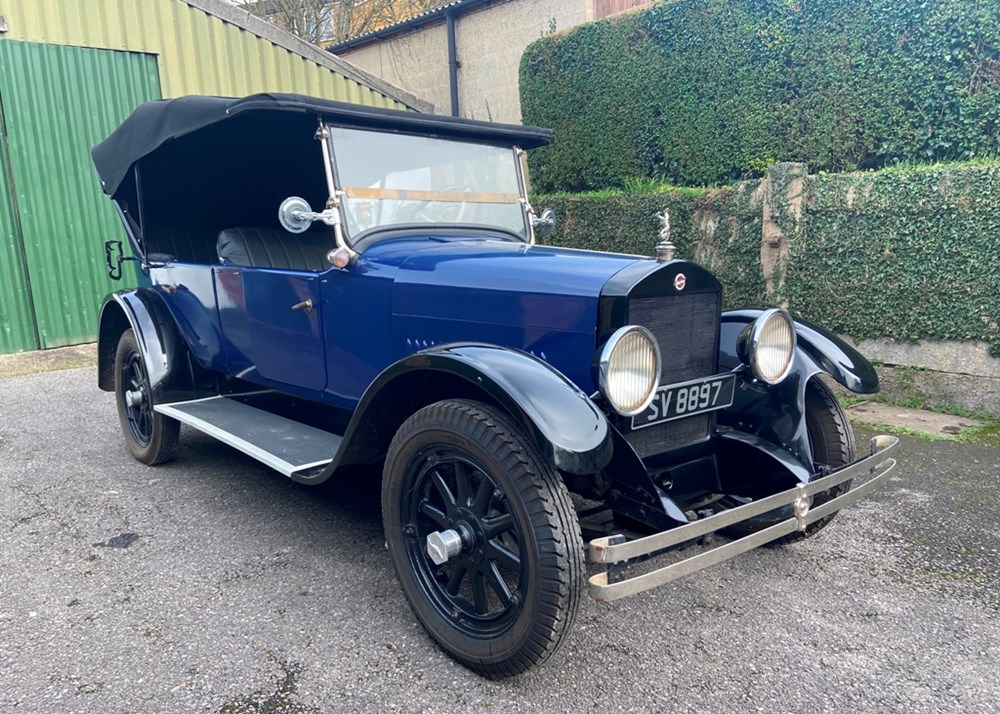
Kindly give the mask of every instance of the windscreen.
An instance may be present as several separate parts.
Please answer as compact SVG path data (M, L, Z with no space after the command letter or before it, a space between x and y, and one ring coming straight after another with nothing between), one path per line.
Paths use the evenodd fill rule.
M333 127L329 127L339 188L344 192L343 206L347 233L352 238L375 228L421 225L448 226L479 226L501 229L528 240L515 151L511 148L426 137Z

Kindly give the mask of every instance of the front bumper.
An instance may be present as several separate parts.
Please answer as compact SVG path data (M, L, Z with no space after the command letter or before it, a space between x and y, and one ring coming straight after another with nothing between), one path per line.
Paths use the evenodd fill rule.
M884 483L896 465L894 455L899 445L897 437L881 435L872 438L870 455L811 482L694 522L642 538L626 542L622 536L607 536L590 541L588 558L591 562L611 565L608 570L594 575L589 580L589 595L599 601L610 601L636 594L714 565L806 527L869 494ZM752 534L685 558L657 570L633 577L624 577L624 571L631 561L644 558L686 543L692 543L719 530L790 505L794 516ZM814 508L810 508L810 497L849 480L858 481L866 476L870 478L843 494Z

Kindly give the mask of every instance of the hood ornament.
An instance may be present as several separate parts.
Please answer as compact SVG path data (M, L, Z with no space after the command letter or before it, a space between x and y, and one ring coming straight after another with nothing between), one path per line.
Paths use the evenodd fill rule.
M659 232L660 243L656 246L655 253L655 257L658 262L667 262L673 260L676 254L677 248L670 240L670 226L669 209L665 209L662 213L657 213L656 216L661 222L662 226Z

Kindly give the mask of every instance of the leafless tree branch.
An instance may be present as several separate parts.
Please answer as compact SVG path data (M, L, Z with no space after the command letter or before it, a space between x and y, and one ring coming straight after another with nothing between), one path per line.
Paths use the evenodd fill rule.
M336 43L399 22L447 3L450 0L334 0L229 0L242 8L288 31L313 44Z

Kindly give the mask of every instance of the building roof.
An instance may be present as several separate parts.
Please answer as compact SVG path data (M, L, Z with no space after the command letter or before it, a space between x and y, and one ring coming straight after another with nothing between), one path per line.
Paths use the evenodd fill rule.
M208 14L215 16L290 52L297 54L354 81L369 87L417 111L426 112L434 111L432 104L361 69L252 14L248 11L223 0L183 0L181 1Z
M493 4L503 0L455 0L431 10L426 11L410 18L355 37L325 48L327 52L334 53L354 48L379 40L384 39L446 19L447 15L459 16L479 7Z

